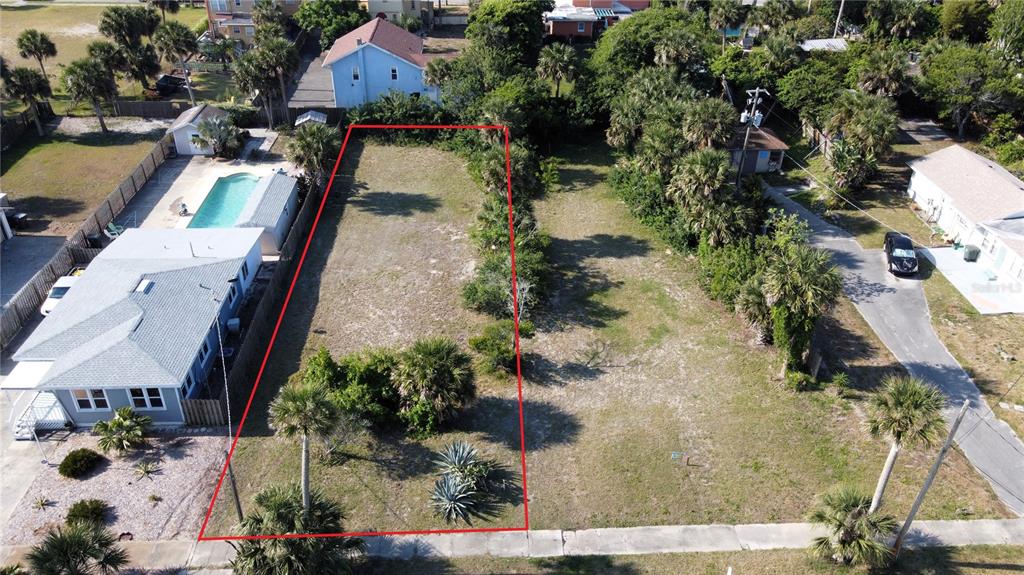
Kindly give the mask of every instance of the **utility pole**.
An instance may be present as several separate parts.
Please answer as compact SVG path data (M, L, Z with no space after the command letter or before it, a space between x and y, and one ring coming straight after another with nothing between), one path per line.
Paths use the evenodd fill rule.
M840 22L845 4L845 0L841 0L838 12L834 29L833 38L837 38Z
M739 164L737 168L736 185L736 190L738 196L741 191L741 182L745 158L746 150L752 126L760 127L763 116L757 109L757 107L761 101L760 95L763 93L770 96L771 94L765 89L759 87L752 90L747 90L746 93L750 96L747 101L750 110L745 110L741 115L741 123L746 123L746 130L740 156Z
M969 400L964 400L962 407L951 427L944 444L937 456L935 461L918 495L913 504L908 516L897 537L894 543L893 555L894 559L898 557L905 537L924 499L927 492L936 476L940 466L945 456L952 444L954 437L969 406Z

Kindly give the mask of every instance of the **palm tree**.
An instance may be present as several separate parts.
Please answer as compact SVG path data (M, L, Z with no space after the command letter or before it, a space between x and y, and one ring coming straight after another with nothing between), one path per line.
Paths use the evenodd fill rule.
M295 164L303 169L306 175L312 179L318 189L323 185L327 168L336 158L340 147L341 137L339 132L335 127L311 122L304 124L297 129L287 143L286 150L289 159Z
M245 540L233 545L236 552L231 564L235 575L275 575L280 573L303 574L352 573L351 560L366 549L364 542L357 538L332 536L328 537L306 537ZM344 515L337 504L328 499L317 489L309 495L308 505L303 505L304 497L297 484L286 487L269 487L258 493L254 499L257 508L244 517L239 527L240 534L244 536L279 535L284 533L303 534L333 534L343 532Z
M763 42L766 67L773 73L778 76L782 76L794 68L799 62L799 58L797 50L797 41L792 37L786 34L772 33Z
M712 0L709 12L710 23L712 27L721 31L722 43L722 53L725 54L726 42L726 31L728 27L737 23L741 16L741 7L740 3L733 0Z
M301 435L302 447L301 472L302 499L303 509L310 510L309 468L309 439L311 435L322 437L330 433L340 419L340 414L336 406L329 398L326 389L320 386L299 383L285 386L270 405L271 426L280 436L291 439Z
M728 143L734 135L737 117L736 110L728 103L722 100L711 98L705 98L696 101L688 106L682 120L683 132L688 140L696 147L705 148L720 147Z
M99 103L101 99L117 94L117 84L113 77L100 61L92 58L87 58L74 61L64 69L61 80L66 93L75 101L87 100L91 102L103 132L108 132Z
M893 98L902 92L908 67L906 54L898 49L893 48L888 49L869 51L864 65L859 72L858 87L866 93Z
M452 75L452 64L447 58L432 58L427 64L424 73L424 80L426 84L440 88L445 83L451 79Z
M118 46L108 41L102 40L96 40L88 44L87 49L88 56L101 62L110 75L114 77L118 72L122 72L126 69L127 65L123 50Z
M827 251L814 248L803 242L799 242L774 252L764 274L764 292L767 303L771 307L774 327L773 338L776 345L783 346L786 353L786 369L795 368L799 365L808 346L818 319L833 306L842 289L841 277Z
M10 97L19 99L29 107L32 113L34 122L39 136L44 136L44 131L40 120L37 102L40 98L49 98L52 94L51 87L48 80L44 74L31 68L21 67L15 67L4 80L5 93Z
M10 74L10 69L7 60L0 55L0 80L6 81Z
M192 107L196 105L195 99L188 71L185 67L185 58L198 51L198 43L194 34L187 26L177 21L171 21L162 23L154 34L153 39L156 48L164 59L174 61L178 67L182 69L186 82L186 86Z
M577 55L575 50L566 44L560 43L554 43L543 48L540 52L537 69L538 74L541 78L555 81L555 98L560 97L560 85L562 81L571 81L575 76L577 69Z
M891 555L891 551L883 540L895 532L897 524L893 517L869 511L869 498L851 486L840 486L822 496L820 504L811 514L809 518L812 522L826 526L829 534L815 539L812 548L817 555L845 565L860 563L875 565L887 560Z
M276 78L276 70L269 69L265 58L261 58L258 50L249 50L235 61L233 67L233 75L241 91L252 94L258 93L263 103L263 107L268 121L268 129L273 129L274 123L274 118L271 99L269 95L273 92Z
M130 407L125 406L117 409L113 418L97 422L93 428L93 433L99 435L98 445L105 454L112 449L122 454L143 444L145 435L152 422L152 418L134 413Z
M43 64L43 60L57 55L57 50L55 45L48 36L44 33L34 29L26 29L18 35L16 42L19 54L23 58L34 58L39 64L42 74L46 77L46 71Z
M32 548L26 557L32 572L37 575L109 575L117 572L128 563L128 553L117 545L117 541L112 533L96 525L84 522L75 523L49 531L42 542Z
M945 404L945 398L939 390L917 378L906 376L889 376L883 382L883 389L872 396L868 430L874 438L887 438L891 443L890 450L871 501L870 511L875 511L880 507L883 495L901 447L919 444L928 447L941 435L944 425L941 411Z
M688 153L676 166L673 177L667 189L667 194L677 202L684 203L690 198L698 198L697 201L715 196L716 192L728 184L729 178L730 164L728 155L725 151L713 149L705 149Z
M286 19L281 8L278 3L273 0L256 0L253 6L251 14L253 22L257 27L272 23L283 25Z
M299 64L299 57L294 44L283 38L278 37L268 39L258 46L256 51L267 69L273 70L278 82L283 108L286 115L286 121L290 121L288 114L288 107L286 87L286 78L295 72Z
M844 91L833 105L832 115L826 122L825 131L831 135L842 135L860 148L865 156L870 154L878 158L886 156L896 135L898 119L892 99L857 91Z
M392 373L392 380L398 391L401 403L400 413L418 434L435 434L440 425L454 418L456 412L467 404L475 395L475 384L470 357L460 349L453 340L446 338L432 338L416 341L401 357L399 363Z
M210 117L204 119L197 124L197 133L194 139L201 147L210 148L214 156L224 157L226 153L237 148L241 140L241 132L227 117Z
M180 8L180 3L176 0L147 0L147 4L153 7L161 9L161 21L166 23L166 13L169 12L175 14L179 12Z

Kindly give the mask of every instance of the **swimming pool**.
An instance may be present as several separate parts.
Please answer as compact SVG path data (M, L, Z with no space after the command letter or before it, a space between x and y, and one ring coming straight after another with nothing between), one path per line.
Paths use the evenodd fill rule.
M208 228L231 227L235 224L259 179L256 175L245 173L241 173L223 177L218 179L188 225L189 228Z

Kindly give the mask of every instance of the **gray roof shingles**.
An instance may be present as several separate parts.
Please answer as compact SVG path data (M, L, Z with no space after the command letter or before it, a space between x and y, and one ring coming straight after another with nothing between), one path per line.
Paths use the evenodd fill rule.
M285 174L278 172L264 179L266 188L259 196L259 202L249 217L237 224L241 227L272 227L276 226L293 192L297 186L297 180Z

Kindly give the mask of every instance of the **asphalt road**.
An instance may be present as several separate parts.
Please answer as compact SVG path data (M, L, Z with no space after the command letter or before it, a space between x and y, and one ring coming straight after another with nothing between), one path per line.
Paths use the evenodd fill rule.
M844 277L844 291L884 344L911 374L939 387L950 398L943 415L952 423L965 399L970 400L970 407L955 437L955 442L973 465L989 482L997 495L1016 514L1024 517L1024 445L1007 424L995 415L972 380L938 338L932 327L930 313L920 280L896 278L887 272L882 249L863 249L854 238L785 196L782 189L768 187L768 193L788 211L802 216L812 227L814 245L830 250Z

